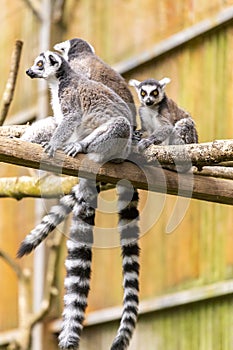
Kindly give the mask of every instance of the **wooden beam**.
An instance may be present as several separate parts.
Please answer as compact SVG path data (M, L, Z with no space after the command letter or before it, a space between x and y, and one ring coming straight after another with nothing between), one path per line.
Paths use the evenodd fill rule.
M128 161L121 164L107 163L101 166L89 160L87 155L80 154L75 158L67 157L63 152L58 151L55 158L51 159L47 157L41 146L15 139L11 139L4 137L0 137L0 161L27 167L39 169L72 176L89 178L108 183L116 184L119 180L127 180L133 184L136 188L146 190L193 198L208 201L232 205L233 203L233 180L213 178L205 176L193 175L192 173L186 174L180 174L154 166L148 166L139 159L133 157Z
M139 54L128 59L120 62L114 65L114 69L118 71L120 74L124 74L152 60L157 59L163 55L168 53L172 50L176 49L185 44L195 39L208 33L213 30L215 30L232 22L233 20L233 6L229 6L221 11L215 15L200 22L194 25L184 29L155 44L151 49L143 51Z
M233 280L228 280L214 283L209 285L205 285L200 287L196 287L174 293L164 295L146 300L141 300L139 307L139 315L143 315L154 312L163 311L170 308L176 308L180 306L188 305L192 303L196 303L205 300L209 301L211 299L218 298L226 296L233 296ZM113 307L91 312L87 314L85 325L86 327L91 326L100 325L107 322L118 321L121 317L122 311L122 307L117 306ZM62 319L58 319L49 323L49 328L50 332L55 333L59 333L61 328Z

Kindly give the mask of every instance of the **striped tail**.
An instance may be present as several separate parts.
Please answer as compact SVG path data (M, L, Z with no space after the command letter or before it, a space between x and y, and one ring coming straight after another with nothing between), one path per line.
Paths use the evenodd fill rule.
M62 329L59 338L59 347L62 349L78 349L81 334L83 327L84 316L87 305L87 301L90 285L93 235L93 230L95 214L95 210L97 205L97 193L95 183L90 180L80 179L79 185L76 191L76 203L73 210L73 217L70 235L70 239L67 241L68 255L65 263L67 274L65 281L66 293L64 297L64 307Z
M138 202L138 193L135 188L132 196L132 191L122 186L118 186L118 191L119 197L118 201L119 205L119 228L121 236L121 241L123 264L123 284L124 290L123 311L120 324L117 335L112 344L111 350L124 350L128 348L132 336L136 325L138 312L139 295L139 254L140 250L138 245L139 231L138 223L139 213L137 208Z
M36 226L26 237L22 242L17 253L17 257L20 258L25 255L28 254L38 246L49 234L51 232L59 225L72 210L75 204L76 200L75 196L77 185L75 185L72 190L70 194L63 196L60 200L58 205L53 206L48 214L42 219L41 223Z

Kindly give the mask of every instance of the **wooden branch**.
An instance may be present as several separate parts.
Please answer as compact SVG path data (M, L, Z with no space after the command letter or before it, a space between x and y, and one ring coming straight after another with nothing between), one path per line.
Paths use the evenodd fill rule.
M193 172L195 174L203 176L209 176L213 177L224 178L233 180L233 167L223 166L204 166L201 171L194 169Z
M40 178L33 176L10 177L8 178L0 178L0 198L15 198L16 200L20 200L27 197L34 198L43 198L48 199L57 198L63 195L70 193L72 188L78 181L77 177L67 176L64 177L48 174ZM101 192L109 190L115 188L115 185L102 183L97 183Z
M179 145L161 146L151 146L146 150L144 154L148 164L154 164L156 161L164 165L167 164L183 163L191 161L192 165L197 166L199 169L206 165L211 165L227 161L233 161L233 140L217 140L212 142L197 144L190 144L183 146Z
M69 193L74 185L77 184L77 177L63 177L51 175L48 175L41 178L26 176L19 177L0 178L0 198L4 198L9 197L19 200L26 197L41 198L56 198Z
M17 40L15 44L15 47L12 54L11 61L11 66L9 75L8 79L3 96L3 106L0 113L0 125L4 125L3 124L7 116L9 108L11 104L13 97L17 78L21 54L23 43L22 41L18 40Z
M29 7L32 12L37 18L38 20L42 21L42 17L40 9L41 5L39 1L37 0L23 0L28 7Z
M147 190L188 197L209 201L228 204L233 204L233 181L226 179L221 179L190 174L179 174L154 166L148 166L141 162L140 157L138 159L132 156L130 160L137 163L125 162L121 164L106 163L102 166L93 162L88 159L87 155L80 154L75 159L64 155L62 151L57 151L55 159L49 159L41 146L21 141L21 140L0 137L0 161L33 168L54 172L61 173L72 176L91 178L102 182L115 184L120 180L128 179L136 188ZM233 155L227 155L228 160L232 159ZM195 151L193 147L193 158L195 159ZM229 139L225 142L229 145ZM221 144L225 141L219 141Z
M19 279L23 279L25 277L24 274L23 270L20 267L15 261L15 260L11 258L8 254L0 249L0 258L2 258L7 264L16 274Z
M11 126L1 126L0 129L0 136L7 137L14 137L19 138L26 130L29 126L30 125L15 125Z
M15 262L4 252L0 251L0 255L17 274L18 278L19 292L19 296L18 300L19 304L19 313L18 317L19 321L18 329L6 332L0 333L0 346L5 345L9 345L8 349L13 349L28 350L30 347L32 328L45 317L51 308L53 297L58 294L55 284L59 270L57 268L58 261L62 239L66 236L56 229L55 235L46 242L49 246L49 252L47 268L47 272L45 280L45 290L40 310L33 314L30 307L31 299L31 290L30 276L27 269L21 270ZM62 232L66 232L67 220L64 221Z
M53 23L57 24L58 23L62 21L63 14L64 12L65 0L55 0L54 6L53 9Z
M46 316L50 309L52 303L53 297L58 295L57 287L56 289L55 282L57 278L58 271L57 267L60 250L62 241L66 235L62 234L67 231L67 224L68 220L66 219L63 224L62 233L60 230L56 230L54 236L47 241L47 245L48 245L50 249L49 251L49 255L47 267L47 271L45 279L46 283L43 299L41 305L41 307L39 311L33 315L30 321L31 327L32 327L39 322Z
M13 270L16 274L18 279L19 299L18 297L19 307L19 329L1 334L0 345L6 345L10 344L9 349L13 349L28 350L29 348L31 334L31 330L28 326L28 318L30 314L30 293L31 289L30 284L30 279L31 275L28 269L21 269L15 262L6 252L0 251L0 255L3 259Z

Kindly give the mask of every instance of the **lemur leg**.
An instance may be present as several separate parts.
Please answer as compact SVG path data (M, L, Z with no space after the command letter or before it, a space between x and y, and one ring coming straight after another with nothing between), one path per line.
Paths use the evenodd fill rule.
M75 193L76 199L76 203L73 210L73 217L69 240L67 241L68 255L65 263L67 274L65 281L66 292L64 298L64 307L62 329L59 338L59 345L61 349L77 349L79 346L80 337L83 327L84 316L87 305L87 301L90 285L90 283L93 236L93 230L95 214L95 210L97 206L97 196L96 185L94 181L83 179L81 179Z
M117 335L112 344L111 350L123 350L127 348L133 333L136 324L138 312L139 295L139 245L138 247L139 231L138 223L139 217L139 212L137 208L139 198L137 189L132 190L123 186L117 185L119 218L119 229L121 237L122 260L124 297L123 303L124 305L120 324Z
M73 157L80 153L88 153L91 159L95 160L96 162L100 162L114 159L115 158L125 158L129 154L131 143L131 129L129 121L123 117L118 117L110 120L94 130L94 131L82 140L78 142L74 142L67 145L63 148L65 153Z
M173 131L170 137L169 144L176 145L181 145L193 143L197 143L198 141L198 137L193 120L190 118L184 118L178 121L177 121L173 129ZM187 172L191 169L192 165L191 161L189 162L180 164L178 163L174 166L166 166L167 169L174 170L181 173Z
M139 151L143 151L151 145L154 144L154 145L158 145L164 143L169 137L172 132L173 128L174 127L170 124L167 125L160 128L159 128L148 137L141 140L138 144L138 149Z
M47 142L50 140L57 126L57 124L54 117L48 117L43 119L42 119L35 122L26 129L25 133L21 136L21 140L40 144Z
M169 143L172 144L176 145L183 144L197 143L198 141L198 136L196 130L195 125L192 119L190 118L184 118L178 121L177 121L173 129L172 134L171 134Z
M80 122L80 117L79 113L75 113L68 115L64 116L61 122L57 127L51 138L47 144L44 144L45 150L49 157L54 157L56 150L62 147L70 138L75 132L76 128L79 126Z

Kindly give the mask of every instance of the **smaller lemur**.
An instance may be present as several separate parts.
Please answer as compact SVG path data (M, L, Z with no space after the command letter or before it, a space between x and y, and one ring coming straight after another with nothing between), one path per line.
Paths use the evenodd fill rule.
M198 143L198 137L195 124L189 113L177 106L177 104L171 99L167 97L164 90L166 85L170 82L170 78L164 78L158 81L154 79L148 79L141 82L133 79L129 81L129 85L134 87L136 89L141 105L139 109L139 113L141 122L141 129L144 138L138 143L138 148L141 152L151 145L169 145L174 144L174 145L194 143Z

